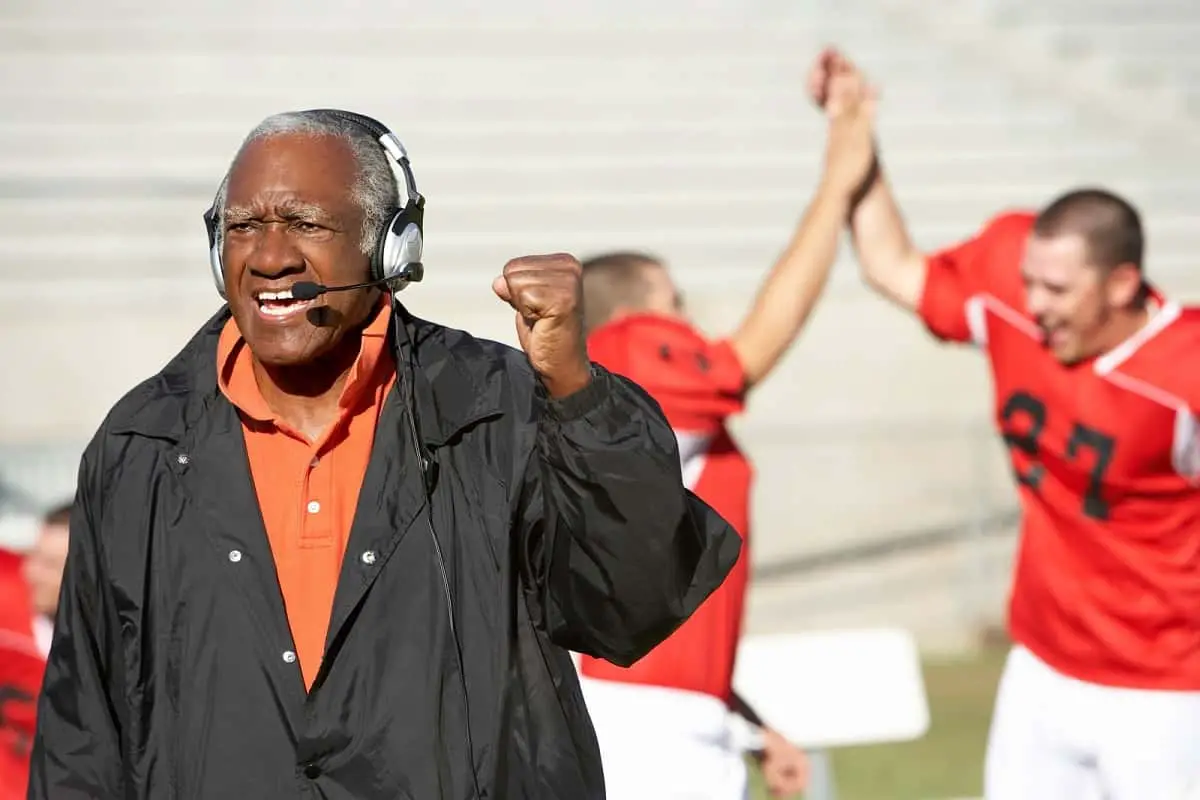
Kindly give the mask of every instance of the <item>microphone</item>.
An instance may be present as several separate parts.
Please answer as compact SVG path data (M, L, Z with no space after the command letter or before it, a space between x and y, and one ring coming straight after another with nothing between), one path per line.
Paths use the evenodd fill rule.
M386 285L390 282L403 280L414 281L419 281L422 276L423 269L420 262L414 262L408 265L407 274L399 275L372 281L349 285L335 286L326 286L315 282L303 281L295 283L291 288L293 299L300 301L307 301L329 292L339 292Z

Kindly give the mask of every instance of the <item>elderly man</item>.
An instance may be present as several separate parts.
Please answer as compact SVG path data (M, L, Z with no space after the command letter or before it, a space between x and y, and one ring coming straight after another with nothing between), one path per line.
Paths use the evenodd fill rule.
M492 290L513 308L523 353L412 317L394 298L407 282L420 279L422 201L399 140L370 118L329 110L282 114L265 120L244 142L208 216L215 278L228 303L163 370L118 402L83 455L68 561L35 740L30 797L40 798L600 798L605 796L598 748L568 650L629 665L671 633L720 582L738 556L737 534L683 488L676 442L657 406L634 385L589 363L582 335L579 264L568 255L532 256L509 261Z

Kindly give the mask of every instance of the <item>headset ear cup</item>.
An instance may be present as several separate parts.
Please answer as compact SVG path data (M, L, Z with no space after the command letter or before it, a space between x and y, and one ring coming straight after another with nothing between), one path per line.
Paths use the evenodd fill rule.
M224 282L223 269L219 244L214 244L210 249L209 258L215 284L218 294L224 299L226 295Z
M217 292L224 300L226 296L220 243L218 239L217 223L215 217L216 209L211 207L204 213L204 218L209 247L209 262Z
M413 280L413 276L407 275L409 265L420 262L422 257L423 237L420 223L414 219L410 208L396 214L386 227L376 254L377 273L374 277L378 280L400 278Z
M401 235L401 255L395 275L406 275L407 279L411 281L421 280L412 269L412 265L421 263L423 246L423 238L421 228L413 223L409 223Z

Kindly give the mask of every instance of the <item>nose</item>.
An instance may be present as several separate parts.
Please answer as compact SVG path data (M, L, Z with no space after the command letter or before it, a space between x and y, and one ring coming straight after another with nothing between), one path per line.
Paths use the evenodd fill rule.
M247 259L247 266L254 275L271 278L304 271L304 258L288 233L288 226L281 224L264 224L258 232L253 249Z
M1028 286L1026 289L1026 305L1028 313L1032 316L1036 318L1040 317L1046 313L1048 309L1048 302L1047 293L1034 286Z

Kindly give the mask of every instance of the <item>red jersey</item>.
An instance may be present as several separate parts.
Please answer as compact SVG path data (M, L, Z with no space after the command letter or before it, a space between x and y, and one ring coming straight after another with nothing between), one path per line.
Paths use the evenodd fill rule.
M728 342L708 342L684 322L655 315L637 315L614 321L594 331L588 339L589 356L598 364L639 384L658 402L678 438L684 484L716 511L742 536L743 544L737 562L721 586L665 641L628 669L584 655L579 671L586 677L690 690L712 695L728 702L731 696L734 662L741 629L749 573L749 499L752 476L750 465L726 429L725 418L742 409L746 382L744 369Z
M36 699L39 693L44 669L44 659L33 632L33 615L27 586L21 573L22 556L0 549L0 800L25 800L28 778L29 760L35 725Z
M1072 366L1061 365L1043 346L1041 331L1026 312L1020 266L1034 217L1024 212L997 216L976 238L928 257L928 274L919 311L929 329L942 339L975 343L989 355L995 394L994 417L1011 456L1024 520L1009 606L1009 626L1013 639L1065 675L1097 684L1148 689L1200 690L1200 451L1197 420L1200 400L1200 311L1162 300L1146 326L1111 353Z

